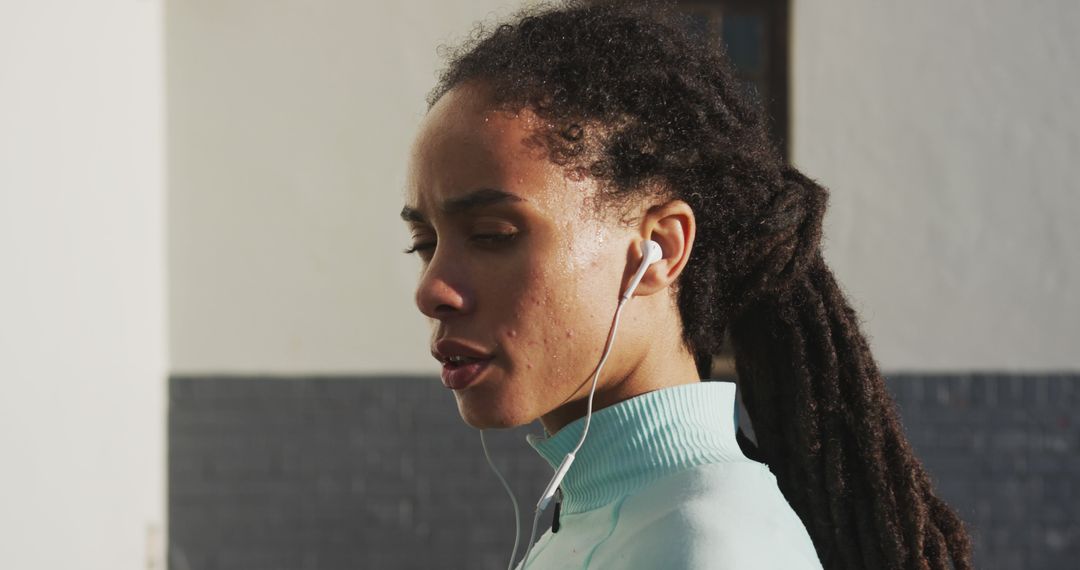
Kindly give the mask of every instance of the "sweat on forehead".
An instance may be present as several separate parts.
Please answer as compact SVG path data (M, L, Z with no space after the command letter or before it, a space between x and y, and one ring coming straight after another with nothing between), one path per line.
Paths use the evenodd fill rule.
M599 186L598 181L587 176L577 175L566 167L555 163L547 151L547 145L542 141L543 125L532 111L510 112L496 109L482 86L471 83L456 87L445 94L425 117L413 147L409 177L406 213L414 220L426 209L440 209L444 202L452 205L465 194L484 189L510 194L541 206L550 201L569 201L581 214L598 212L595 201Z

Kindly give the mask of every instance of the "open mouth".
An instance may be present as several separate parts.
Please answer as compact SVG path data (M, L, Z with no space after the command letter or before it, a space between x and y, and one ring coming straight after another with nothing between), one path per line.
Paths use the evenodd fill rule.
M444 366L454 368L470 364L476 362L480 362L490 360L490 357L482 358L463 356L451 356L444 359L443 362Z
M456 390L464 389L476 381L487 368L491 358L484 359L467 357L465 358L446 359L443 363L441 378L445 387Z

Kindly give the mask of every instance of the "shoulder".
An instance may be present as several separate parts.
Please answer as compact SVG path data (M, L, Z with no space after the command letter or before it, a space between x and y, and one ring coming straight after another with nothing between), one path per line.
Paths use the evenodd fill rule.
M805 527L779 491L774 477L763 464L748 461L701 466L662 478L625 499L618 510L615 528L611 536L596 553L594 568L753 569L816 570L822 568Z

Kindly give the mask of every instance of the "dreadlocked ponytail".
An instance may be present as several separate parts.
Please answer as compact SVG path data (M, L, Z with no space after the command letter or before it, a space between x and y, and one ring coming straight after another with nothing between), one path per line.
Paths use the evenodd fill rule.
M822 258L818 244L826 201L825 190L792 168L784 169L784 183L760 225L760 259L748 277L747 301L730 328L743 400L754 424L759 454L775 474L780 488L807 527L826 567L843 568L924 569L971 568L970 545L959 518L935 495L929 477L907 443L892 400L860 329L858 319Z

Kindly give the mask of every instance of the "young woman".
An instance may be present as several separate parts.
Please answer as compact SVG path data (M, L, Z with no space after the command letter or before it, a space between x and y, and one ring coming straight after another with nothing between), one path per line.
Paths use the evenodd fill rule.
M529 443L559 471L555 525L526 550L526 568L631 568L938 569L971 567L969 539L959 518L935 495L930 479L905 439L896 411L854 313L821 256L820 237L827 196L824 188L784 163L767 137L760 111L745 99L722 55L696 45L665 18L636 8L571 4L530 13L479 37L451 56L413 146L404 216L423 266L416 295L417 306L434 324L432 348L464 421L479 430L517 426L540 419L547 437L530 436ZM757 445L735 433L735 385L704 381L726 335L732 340L741 396L751 418Z

